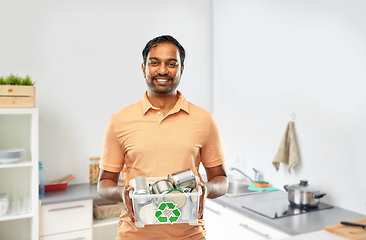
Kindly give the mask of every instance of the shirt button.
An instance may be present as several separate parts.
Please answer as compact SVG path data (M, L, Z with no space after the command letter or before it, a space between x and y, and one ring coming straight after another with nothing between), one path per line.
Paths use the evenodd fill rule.
M159 111L156 113L159 115L162 113Z
M163 122L165 121L161 121L161 124L165 123Z

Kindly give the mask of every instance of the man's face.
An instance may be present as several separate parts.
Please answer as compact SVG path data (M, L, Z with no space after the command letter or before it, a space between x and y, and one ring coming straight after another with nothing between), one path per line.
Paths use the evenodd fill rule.
M158 94L168 94L173 92L177 87L179 83L184 68L181 64L179 50L177 46L173 44L169 43L160 43L153 47L152 47L147 57L146 63L142 64L142 70L148 86L151 91Z

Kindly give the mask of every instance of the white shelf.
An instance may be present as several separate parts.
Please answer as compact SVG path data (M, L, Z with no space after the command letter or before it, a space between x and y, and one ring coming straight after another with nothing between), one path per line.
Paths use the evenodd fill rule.
M33 213L29 213L27 214L17 214L19 215L10 214L3 216L0 217L0 222L3 221L14 220L19 219L23 219L30 218L34 217L34 214Z
M0 114L31 114L38 113L38 108L0 108Z
M3 168L11 168L28 167L32 167L33 165L33 163L28 159L20 159L19 161L14 163L0 164L0 169Z

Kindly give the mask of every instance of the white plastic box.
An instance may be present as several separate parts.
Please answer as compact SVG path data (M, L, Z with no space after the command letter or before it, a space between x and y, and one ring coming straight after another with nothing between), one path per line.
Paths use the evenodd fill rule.
M196 186L197 192L193 192L174 194L160 194L138 195L133 195L131 191L130 196L134 204L133 205L134 213L137 219L135 226L139 228L145 227L145 225L168 224L188 223L191 225L198 225L198 216L200 197L202 193L202 188L198 185L199 179L196 175ZM166 177L157 177L153 178L146 178L150 184L162 179L166 179ZM134 178L130 180L130 185L133 185Z

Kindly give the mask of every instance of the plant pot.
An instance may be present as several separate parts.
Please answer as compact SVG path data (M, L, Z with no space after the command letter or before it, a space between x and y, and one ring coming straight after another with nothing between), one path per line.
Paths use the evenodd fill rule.
M35 106L35 86L30 86L10 85L0 85L0 108L34 108Z

